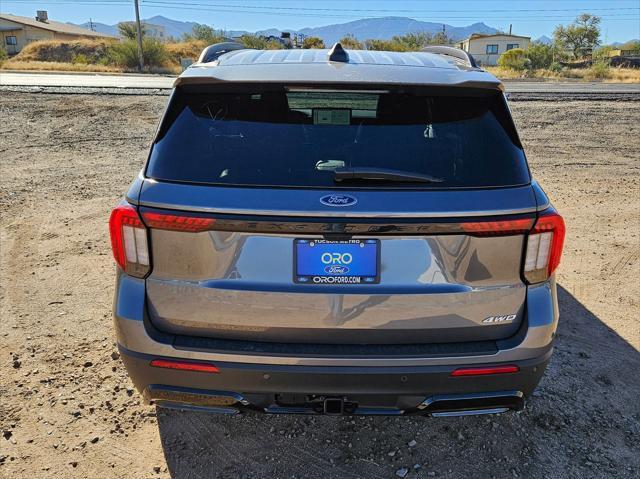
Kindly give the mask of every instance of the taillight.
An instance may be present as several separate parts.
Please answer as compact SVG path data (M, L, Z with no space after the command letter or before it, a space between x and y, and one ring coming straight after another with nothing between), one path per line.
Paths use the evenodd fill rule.
M147 235L147 231L136 210L133 206L126 202L122 202L111 213L109 225L113 255L118 265L128 274L133 276L142 278L148 274L150 267L150 262Z
M562 252L565 234L565 227L563 219L554 209L549 209L541 213L527 238L527 244L524 267L524 275L526 280L530 283L535 283L544 281L555 271L559 264Z

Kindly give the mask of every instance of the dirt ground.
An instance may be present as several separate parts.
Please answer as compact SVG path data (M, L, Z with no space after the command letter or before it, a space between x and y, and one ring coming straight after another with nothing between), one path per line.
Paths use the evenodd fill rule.
M159 412L141 403L117 355L112 332L111 312L114 272L107 231L108 214L140 168L166 97L13 93L0 91L0 214L1 218L0 243L0 478L51 478L260 477L387 478L401 476L408 469L406 477L587 478L640 478L640 102L590 101L518 101L511 104L535 176L539 179L566 220L569 231L559 274L561 321L556 351L543 381L525 411L497 416L438 419L302 417L254 417L224 418L197 413Z

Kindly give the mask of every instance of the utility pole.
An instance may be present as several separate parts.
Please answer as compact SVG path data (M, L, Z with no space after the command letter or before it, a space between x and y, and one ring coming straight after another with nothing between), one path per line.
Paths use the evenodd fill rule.
M93 23L91 17L89 22L90 24L90 29L91 31L95 31L94 28Z
M139 67L139 71L143 71L144 65L142 43L142 30L140 21L139 8L139 4L138 0L134 0L136 19L137 36L138 52Z

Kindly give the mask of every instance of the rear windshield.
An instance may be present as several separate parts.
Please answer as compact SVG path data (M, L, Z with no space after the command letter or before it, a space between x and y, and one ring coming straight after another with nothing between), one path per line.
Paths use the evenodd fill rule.
M242 92L185 91L176 89L151 151L146 176L160 180L225 185L326 188L390 187L411 188L495 187L527 184L530 180L526 160L504 100L499 92L477 96L442 96L417 92L381 91L310 90L283 87L266 90L244 86ZM336 172L347 169L355 171L372 168L398 171L408 174L426 175L439 181L431 183L395 180L391 178L355 178L345 181L336 180Z

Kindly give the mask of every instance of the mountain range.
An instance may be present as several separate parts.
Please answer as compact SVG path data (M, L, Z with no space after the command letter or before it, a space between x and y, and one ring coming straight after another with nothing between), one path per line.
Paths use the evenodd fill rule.
M232 30L224 32L230 37L237 37L247 33L253 33L266 36L279 36L284 31L322 38L326 44L332 44L346 35L354 35L358 40L375 39L388 39L395 35L403 35L409 33L424 32L434 34L444 30L447 35L454 40L460 40L468 37L474 33L492 34L500 31L481 22L459 27L438 23L420 21L406 17L385 17L364 19L343 23L310 28L283 30L273 28L251 32L240 30ZM164 26L167 36L179 39L186 33L190 33L197 23L174 20L163 16L159 15L142 20L147 23ZM96 22L79 24L79 26L113 36L118 36L117 24L112 25ZM552 44L552 39L544 35L533 41L545 44ZM612 46L618 46L624 43L616 42ZM526 35L526 31L513 33Z
M403 35L409 33L423 32L434 34L443 31L452 39L459 40L467 37L474 33L483 33L487 34L496 33L498 30L483 23L476 23L466 26L457 27L446 24L420 21L405 17L386 17L355 20L350 22L295 30L280 30L274 28L252 32L261 35L270 35L279 36L282 31L320 37L328 44L334 43L346 35L350 34L361 40L373 38L380 39L388 39L395 35ZM146 23L165 26L166 35L176 38L181 38L183 34L191 32L196 23L175 20L160 15L142 20ZM97 22L85 22L79 26L102 33L117 36L118 32L117 25L109 25ZM240 36L248 31L226 31L227 35L231 37Z

